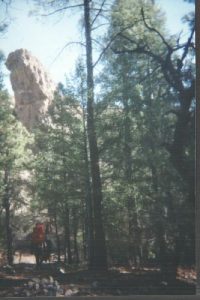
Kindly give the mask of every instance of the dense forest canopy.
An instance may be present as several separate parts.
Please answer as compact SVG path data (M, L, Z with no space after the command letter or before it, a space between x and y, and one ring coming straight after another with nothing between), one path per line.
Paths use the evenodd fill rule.
M163 14L156 1L144 0L52 1L34 0L38 14L49 15L76 9L80 12L81 21L85 34L84 40L85 56L78 59L75 74L58 85L54 99L42 121L37 123L31 133L22 126L15 113L13 105L3 84L4 75L0 72L0 139L1 147L0 170L0 211L1 229L0 242L1 248L6 250L8 263L12 265L15 236L19 239L29 235L37 217L51 225L51 233L55 236L57 259L67 264L86 263L89 269L100 271L119 265L127 265L137 268L148 266L157 266L166 280L175 279L178 266L193 266L195 262L195 199L194 195L195 169L195 73L194 12L183 17L188 26L188 36L183 38L180 34L169 35ZM25 223L20 222L18 212L20 208ZM100 72L93 72L98 64L101 64ZM0 27L1 34L7 27L3 23ZM101 50L93 55L97 44ZM0 58L1 64L5 57L1 54ZM100 31L104 24L106 29Z

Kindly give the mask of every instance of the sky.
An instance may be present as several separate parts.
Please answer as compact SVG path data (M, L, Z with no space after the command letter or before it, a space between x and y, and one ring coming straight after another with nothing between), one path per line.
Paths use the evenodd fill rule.
M5 56L7 57L9 53L20 48L25 48L38 58L45 68L50 73L51 77L56 83L65 81L65 74L68 75L74 71L76 59L81 55L84 55L84 49L76 44L73 44L67 47L64 46L71 42L76 42L84 39L84 33L80 25L80 11L73 10L62 15L55 15L47 17L39 18L35 16L30 16L30 12L35 9L32 4L33 1L27 0L12 0L12 4L7 12L3 9L0 12L0 21L5 20L6 12L10 19L10 24L6 32L1 39L0 49L3 51ZM158 0L156 1L166 14L167 20L167 27L170 33L173 34L179 33L183 28L186 36L186 26L181 22L181 18L190 11L194 9L194 5L188 3L181 0ZM8 90L12 94L9 77L9 71L4 67L5 81L4 79L5 85Z

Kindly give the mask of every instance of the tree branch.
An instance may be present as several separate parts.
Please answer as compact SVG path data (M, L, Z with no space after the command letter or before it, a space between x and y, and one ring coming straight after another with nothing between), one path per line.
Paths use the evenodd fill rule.
M187 55L190 45L191 47L191 43L194 33L195 29L194 26L191 32L190 37L189 37L187 42L185 46L185 48L183 54L181 58L181 62L183 62L183 61Z
M78 45L86 47L86 45L84 43L80 42L70 42L66 44L59 52L54 59L50 65L50 66L54 63L64 50L66 48L69 46L73 45L74 44L78 44Z
M76 4L78 5L67 6L56 10L50 13L46 14L42 14L41 16L45 17L53 15L64 10L67 10L73 8L82 7L85 5L83 4Z
M137 48L133 49L129 49L125 48L122 50L118 50L111 47L111 50L116 54L120 54L129 53L134 54L132 53L145 54L151 57L156 61L162 65L164 64L164 61L160 56L153 53L145 48L145 46L138 46L137 44Z
M147 55L155 60L161 67L166 80L169 84L179 92L182 93L183 89L183 85L179 79L173 66L170 59L170 57L168 54L165 60L162 57L162 56L156 54L146 48L146 46L142 46L135 44L138 46L134 49L128 49L124 47L123 50L118 50L111 47L111 50L116 54L122 54L127 53L132 54L134 53L143 54ZM134 43L136 43L135 40Z
M12 1L13 0L6 0L8 1L2 0L0 1L6 5L10 5Z
M121 33L120 32L120 36L128 41L133 44L138 45L138 43L135 43L137 42L133 40L129 37ZM146 45L143 45L143 47L146 47ZM141 47L141 46L140 45L140 47Z
M158 70L160 66L156 66L150 73L146 75L138 81L138 84L140 84L145 81L148 77L152 75Z
M108 23L105 23L101 24L95 27L91 28L92 32L93 31L103 26L108 25L110 24Z
M92 41L96 43L97 44L102 47L103 45L97 40L93 38L92 37Z
M107 45L103 50L99 56L99 57L95 63L94 62L93 69L96 66L101 59L104 54L108 49L111 45L114 40L121 34L126 30L133 27L136 24L129 24L129 25L123 28L122 30L115 34L111 38ZM139 21L138 19L137 22Z
M144 12L143 8L141 8L141 13L145 27L150 31L152 31L156 33L161 39L164 44L165 44L169 51L172 51L172 48L167 42L163 36L159 31L152 27L148 25L145 19Z
M104 3L105 5L106 0L103 0L101 4L100 9L98 11L91 24L91 29L93 25L102 11L103 9Z

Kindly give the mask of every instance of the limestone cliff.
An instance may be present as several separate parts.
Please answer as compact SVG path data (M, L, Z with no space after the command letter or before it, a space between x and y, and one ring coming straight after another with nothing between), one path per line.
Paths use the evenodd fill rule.
M14 92L15 100L15 108L17 115L19 119L24 125L30 131L46 111L53 98L56 86L51 79L48 73L44 69L44 68L37 58L32 55L28 50L24 49L19 49L9 54L6 63L7 68L11 71L10 77L12 86Z

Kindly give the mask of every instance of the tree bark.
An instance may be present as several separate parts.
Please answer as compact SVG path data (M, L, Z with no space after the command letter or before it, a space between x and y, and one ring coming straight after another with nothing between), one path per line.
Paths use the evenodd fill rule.
M87 78L87 124L89 145L90 155L91 173L92 181L92 188L94 220L94 257L93 264L92 268L96 270L103 270L107 269L107 260L105 239L105 235L103 226L102 213L102 190L100 174L99 160L99 156L95 129L94 118L94 88L93 71L92 48L91 30L90 17L90 0L84 0L84 15L85 27L86 49Z

